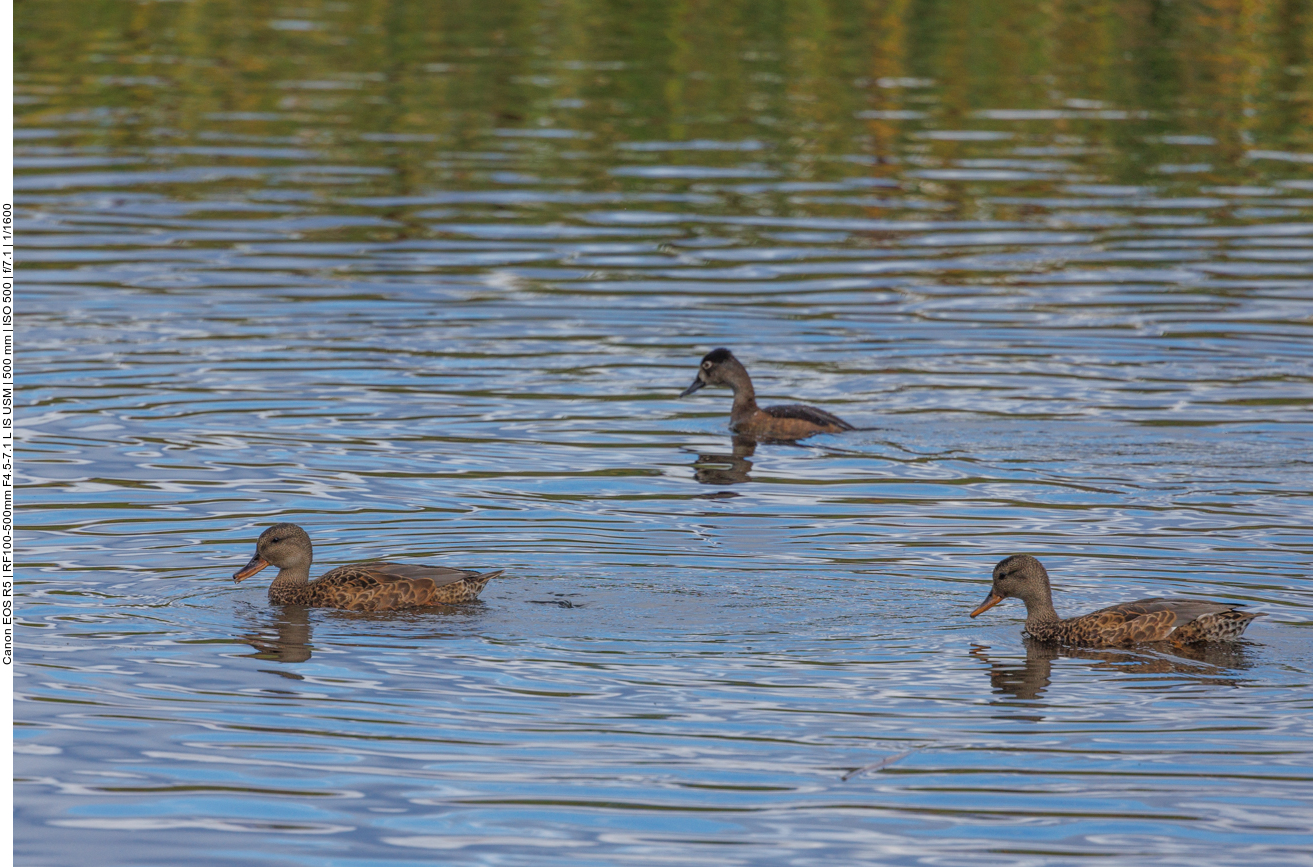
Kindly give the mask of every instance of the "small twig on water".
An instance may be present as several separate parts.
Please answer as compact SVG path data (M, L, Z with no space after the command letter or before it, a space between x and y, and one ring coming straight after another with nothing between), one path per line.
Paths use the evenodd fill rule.
M851 771L845 774L841 777L841 781L845 782L863 773L876 771L884 769L922 749L921 747L916 747Z

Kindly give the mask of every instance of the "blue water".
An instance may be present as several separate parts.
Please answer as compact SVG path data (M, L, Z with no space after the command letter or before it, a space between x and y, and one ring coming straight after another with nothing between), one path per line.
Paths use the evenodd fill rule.
M787 129L607 139L596 124L536 126L490 116L476 134L385 135L339 119L320 79L266 81L282 109L231 107L138 140L155 120L92 112L99 94L32 78L32 112L20 118L20 594L15 711L17 864L563 865L574 864L1292 865L1313 863L1313 583L1313 166L1307 153L1257 139L1238 163L1185 124L1149 135L1121 108L995 104L967 116L938 112L933 86L914 109L867 109L821 170L791 159ZM1152 594L1245 601L1266 613L1234 648L1059 652L1023 640L1019 602L970 620L999 557L1017 551L1042 556L1067 614ZM287 519L308 528L319 568L378 557L505 570L476 605L374 615L270 606L265 574L234 587L262 527ZM814 402L863 428L792 445L731 439L725 390L677 399L706 350L733 347L767 402ZM865 131L872 118L907 127L875 169ZM1148 154L1167 167L1129 181L1120 165Z

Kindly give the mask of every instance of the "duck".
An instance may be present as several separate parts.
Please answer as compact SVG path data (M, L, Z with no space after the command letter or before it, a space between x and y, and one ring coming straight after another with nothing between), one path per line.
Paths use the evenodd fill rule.
M1150 598L1122 603L1069 619L1060 619L1053 606L1048 572L1037 558L1023 554L1006 557L994 567L992 587L984 602L969 614L974 618L1010 596L1025 602L1027 613L1025 632L1038 641L1093 648L1126 646L1144 642L1169 642L1178 646L1237 640L1259 613L1248 611L1235 604L1185 598Z
M456 568L383 562L369 562L335 568L312 580L308 577L313 557L311 539L304 529L293 523L278 523L264 530L257 540L255 556L231 577L238 584L272 564L280 569L269 588L269 600L275 604L334 608L361 611L384 611L461 603L475 600L490 580L501 575L502 571L481 572Z
M730 421L731 430L740 435L782 440L796 440L823 433L834 433L855 430L854 426L826 411L813 406L797 404L771 406L762 408L757 405L751 378L742 363L726 348L717 348L706 354L702 360L693 383L678 396L686 397L707 386L724 386L731 389L734 395Z

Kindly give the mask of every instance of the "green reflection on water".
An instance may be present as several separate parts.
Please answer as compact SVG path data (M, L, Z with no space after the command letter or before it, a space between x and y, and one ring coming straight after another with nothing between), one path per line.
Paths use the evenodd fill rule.
M1163 186L1252 183L1293 171L1285 152L1313 153L1313 0L1257 2L865 2L383 2L270 4L251 2L138 3L46 0L17 6L18 126L61 131L61 144L141 151L170 164L265 163L269 157L165 153L158 149L241 143L309 148L328 163L388 168L382 177L305 179L304 187L393 194L489 185L459 157L464 151L502 152L507 169L587 190L653 189L651 182L609 172L616 165L759 166L785 180L809 181L862 174L904 180L907 192L966 216L985 216L979 197L999 191L987 181L934 177L933 169L999 152L999 141L1011 141L1021 165L1048 160L1056 173L1013 179L1010 190L1034 194L1073 180ZM776 192L750 202L760 212L853 213ZM735 142L735 147L647 151L616 147L634 142ZM669 178L663 185L674 191L696 186L696 178ZM875 198L862 215L885 213Z

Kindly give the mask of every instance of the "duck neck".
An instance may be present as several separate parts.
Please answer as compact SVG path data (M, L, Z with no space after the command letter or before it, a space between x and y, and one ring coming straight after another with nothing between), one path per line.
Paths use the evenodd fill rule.
M306 584L309 580L310 562L282 567L272 583L272 587L286 587Z
M727 379L727 384L731 389L734 395L731 413L731 422L737 422L749 418L759 410L755 398L755 390L746 369L739 365L737 367Z
M1023 598L1027 611L1026 626L1057 623L1061 620L1054 607L1052 601L1050 587L1044 586L1033 595Z

